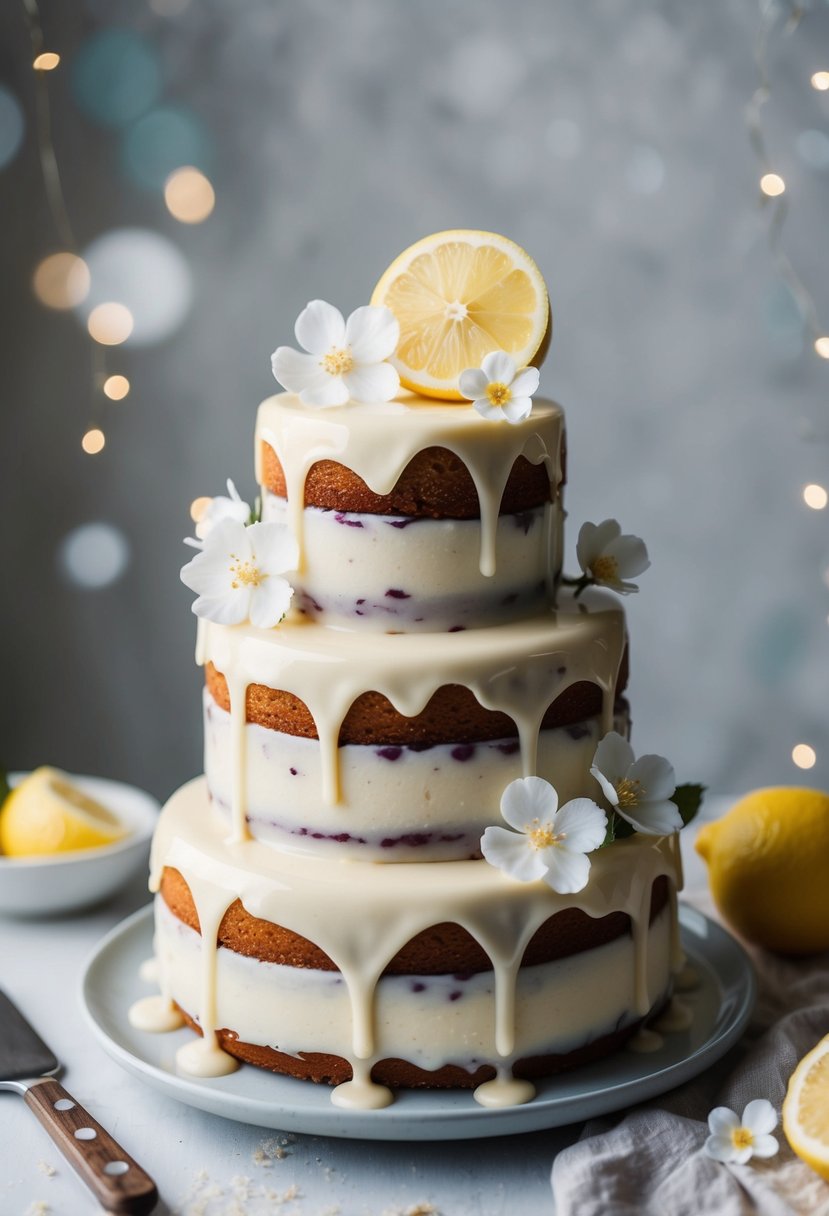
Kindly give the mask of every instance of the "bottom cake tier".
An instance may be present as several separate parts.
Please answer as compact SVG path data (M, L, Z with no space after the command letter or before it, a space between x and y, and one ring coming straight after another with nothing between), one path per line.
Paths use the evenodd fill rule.
M181 1070L216 1076L233 1068L237 1059L297 1077L335 1085L333 1100L342 1105L383 1106L391 1099L390 1086L475 1087L478 1101L495 1105L528 1100L534 1091L528 1081L612 1052L670 997L674 973L681 964L675 904L681 877L677 838L630 837L593 853L590 883L578 895L559 895L541 881L522 885L482 861L384 865L282 853L260 842L226 843L226 825L210 804L203 778L180 789L164 809L154 842L152 885L157 892L155 945L163 993L155 1010L173 1026L173 1006L202 1037L178 1052Z

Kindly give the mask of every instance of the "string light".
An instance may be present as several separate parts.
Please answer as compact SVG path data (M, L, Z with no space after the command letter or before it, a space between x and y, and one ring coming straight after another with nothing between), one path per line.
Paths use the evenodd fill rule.
M103 392L110 400L117 401L123 400L128 394L130 390L130 382L124 375L118 374L108 376L103 385Z
M813 768L818 758L815 751L809 744L799 743L792 750L791 756L792 760L797 767L804 770Z
M194 499L190 506L190 516L194 523L198 523L204 516L212 501L212 498L208 496L202 496Z
M48 307L60 310L69 309L81 303L87 296L90 286L90 275L86 263L74 253L62 252L48 256L37 265L33 278L33 290L39 301Z
M815 339L814 346L815 351L821 358L829 360L829 336L820 336Z
M804 325L816 341L824 331L820 325L816 306L813 298L782 246L782 235L787 213L787 200L785 196L785 182L780 175L772 171L762 119L762 111L772 94L772 83L768 68L769 41L779 23L785 35L793 33L799 26L805 10L800 0L781 0L781 4L763 1L761 5L761 19L755 41L754 56L759 80L745 112L745 118L751 144L761 168L760 188L764 197L777 200L769 210L768 239L775 269L788 288L800 314ZM816 71L811 78L812 87L821 90L829 89L829 71Z
M829 502L829 494L825 488L821 485L812 483L807 485L803 488L803 499L806 505L814 510L823 510Z
M60 63L60 55L54 52L41 52L34 57L33 68L38 71L50 71L55 69Z
M122 304L115 302L107 302L98 305L91 311L87 320L87 326L90 336L101 345L118 345L127 340L132 332L134 323L131 312Z
M103 450L106 441L104 433L100 428L93 427L88 430L82 438L81 445L84 452L90 455L95 455Z
M173 217L183 223L192 224L200 223L209 217L215 207L215 193L212 185L206 176L194 167L187 166L177 170L169 176L164 187L164 196L167 207Z
M785 191L785 183L782 177L775 173L766 173L761 177L760 184L761 191L768 197L773 198L782 195Z

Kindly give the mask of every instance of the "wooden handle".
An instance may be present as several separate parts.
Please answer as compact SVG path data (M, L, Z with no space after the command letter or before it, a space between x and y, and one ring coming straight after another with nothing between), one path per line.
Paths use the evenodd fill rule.
M94 1118L54 1079L48 1078L34 1083L25 1093L25 1099L62 1153L92 1191L105 1210L114 1213L142 1214L151 1212L159 1199L155 1183Z

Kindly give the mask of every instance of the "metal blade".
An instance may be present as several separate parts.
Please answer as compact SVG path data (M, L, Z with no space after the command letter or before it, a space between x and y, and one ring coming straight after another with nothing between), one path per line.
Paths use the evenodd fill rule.
M43 1076L56 1070L59 1065L56 1057L6 995L0 990L0 1082Z

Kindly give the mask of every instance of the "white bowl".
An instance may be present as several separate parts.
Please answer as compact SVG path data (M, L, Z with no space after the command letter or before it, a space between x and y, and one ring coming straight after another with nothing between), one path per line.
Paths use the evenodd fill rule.
M150 842L157 821L160 805L153 796L133 786L103 778L70 775L71 781L118 816L130 832L126 837L110 845L65 853L31 858L10 858L0 855L0 914L24 916L53 914L87 907L101 901L123 886L135 873L148 867ZM27 773L10 774L10 785L17 785Z

